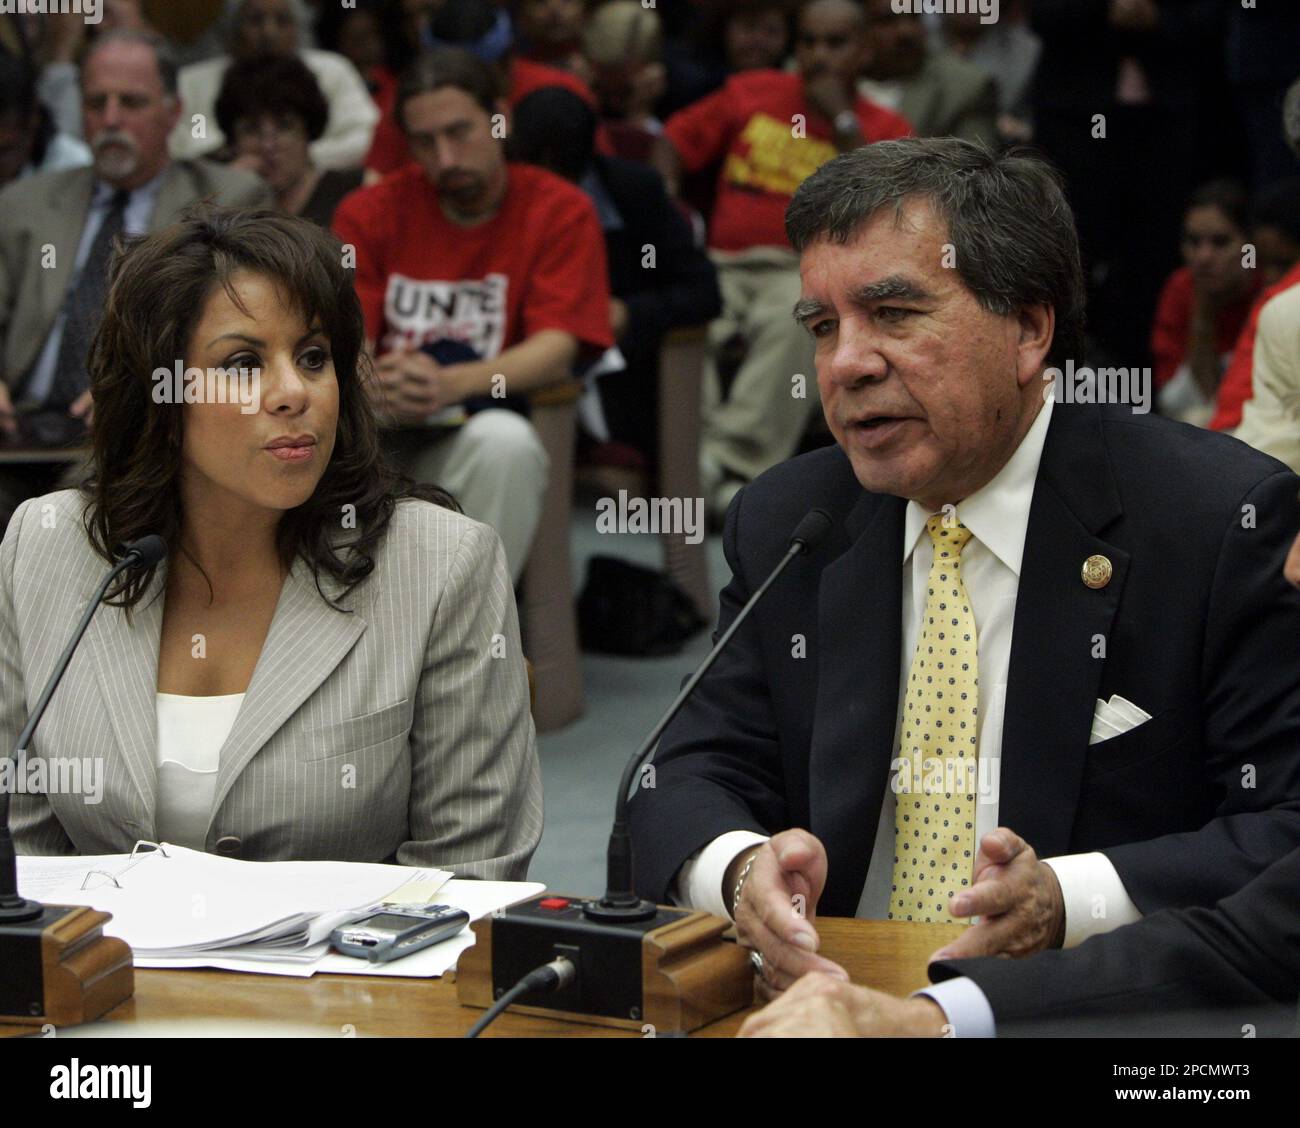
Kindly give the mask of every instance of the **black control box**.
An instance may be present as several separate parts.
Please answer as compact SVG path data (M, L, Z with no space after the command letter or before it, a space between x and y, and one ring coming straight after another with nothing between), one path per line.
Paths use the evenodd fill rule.
M689 915L691 910L659 908L653 917L640 921L613 923L591 921L582 912L589 901L552 894L540 896L492 915L492 996L496 999L532 970L563 955L572 961L578 971L572 984L535 1002L542 1006L577 1014L640 1021L644 1014L641 949L648 933ZM526 1006L535 1001L527 998L519 1001Z

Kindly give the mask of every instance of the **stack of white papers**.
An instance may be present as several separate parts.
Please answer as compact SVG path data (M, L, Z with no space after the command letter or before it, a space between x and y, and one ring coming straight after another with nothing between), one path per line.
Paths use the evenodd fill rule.
M104 933L122 938L132 947L137 967L213 967L304 976L320 971L434 977L454 966L460 951L474 943L469 929L447 941L388 964L375 964L329 951L328 936L336 926L362 918L388 899L412 901L400 891L404 885L418 890L420 901L453 904L468 910L472 920L541 891L542 884L456 880L446 871L377 864L329 862L245 862L167 844L161 849L129 855L18 858L19 887L24 896L54 904L83 904L114 915Z

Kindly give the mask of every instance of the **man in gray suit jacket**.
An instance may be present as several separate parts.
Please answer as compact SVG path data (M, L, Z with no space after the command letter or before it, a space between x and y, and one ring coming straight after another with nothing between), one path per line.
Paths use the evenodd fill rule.
M929 50L921 17L910 11L896 12L890 0L867 0L868 38L872 56L858 91L864 96L901 113L910 123L918 136L953 136L994 145L998 142L996 79L981 67L950 52Z
M270 205L270 190L252 174L203 161L171 162L166 139L183 111L176 92L176 67L165 42L149 34L114 32L99 38L81 71L85 134L94 154L94 166L26 178L0 191L0 441L17 433L15 408L58 410L88 421L91 409L84 358L104 300L113 241L118 234L139 234L171 224L189 203L211 196L231 205ZM0 531L20 500L51 488L57 468L24 465L0 470Z

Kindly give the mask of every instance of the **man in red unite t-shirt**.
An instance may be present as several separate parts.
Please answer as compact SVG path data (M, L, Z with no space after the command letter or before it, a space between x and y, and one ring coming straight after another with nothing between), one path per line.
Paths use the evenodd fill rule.
M427 54L402 76L396 111L416 162L345 199L334 215L334 231L355 253L355 282L377 371L371 394L391 425L384 442L413 477L448 488L468 514L493 526L502 537L513 577L519 578L539 517L548 468L539 439L524 415L493 405L507 396L521 397L570 378L575 362L596 358L612 344L604 239L594 207L581 189L542 169L505 162L503 143L506 108L492 67L467 52L447 47ZM462 422L455 408L468 402L469 414Z
M501 81L507 103L512 111L530 92L544 87L559 86L572 90L595 108L595 96L582 79L565 70L515 54L512 22L508 13L487 0L456 0L455 7L445 6L434 14L429 26L428 48L459 46L492 65ZM377 93L375 100L382 114L364 164L369 173L382 175L397 170L412 159L405 137L391 113L396 92L388 91L386 97Z
M854 87L868 55L862 7L851 0L814 0L800 11L795 56L799 73L758 69L735 74L716 92L670 117L656 150L656 162L670 185L675 185L683 168L692 173L722 160L709 233L710 254L717 265L724 314L710 327L711 355L739 338L746 352L725 398L714 363L707 372L700 465L711 512L718 517L740 485L793 454L817 401L811 339L790 315L801 290L798 261L785 236L784 212L798 185L835 153L912 133L906 119L859 96Z

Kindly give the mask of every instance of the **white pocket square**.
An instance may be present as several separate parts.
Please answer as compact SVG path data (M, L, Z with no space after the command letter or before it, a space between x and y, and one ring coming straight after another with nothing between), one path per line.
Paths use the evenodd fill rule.
M1109 702L1098 699L1092 725L1089 743L1094 744L1119 736L1151 719L1152 715L1115 693Z

